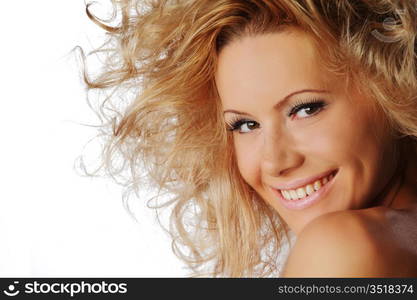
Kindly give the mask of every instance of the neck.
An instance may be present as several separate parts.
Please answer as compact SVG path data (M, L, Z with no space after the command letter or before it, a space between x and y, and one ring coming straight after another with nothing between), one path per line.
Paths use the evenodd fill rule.
M417 204L417 163L415 150L407 145L402 148L401 155L398 160L397 168L388 183L376 199L376 206L383 206L395 209L406 209Z

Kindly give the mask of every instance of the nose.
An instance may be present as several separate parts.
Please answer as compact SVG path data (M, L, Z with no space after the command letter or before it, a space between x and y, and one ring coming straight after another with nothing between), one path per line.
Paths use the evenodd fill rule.
M283 176L302 165L304 161L304 156L296 148L296 142L292 136L284 130L279 130L275 128L271 128L270 130L266 130L263 137L262 154L262 160L261 164L262 170L266 175L273 177Z

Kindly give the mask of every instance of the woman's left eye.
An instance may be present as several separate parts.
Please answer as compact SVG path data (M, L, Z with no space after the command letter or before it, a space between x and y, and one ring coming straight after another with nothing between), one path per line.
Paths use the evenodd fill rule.
M296 104L291 108L289 113L287 115L290 117L294 115L301 119L310 117L316 114L327 105L324 101L320 100L312 100L314 101L306 102L308 103L303 102Z

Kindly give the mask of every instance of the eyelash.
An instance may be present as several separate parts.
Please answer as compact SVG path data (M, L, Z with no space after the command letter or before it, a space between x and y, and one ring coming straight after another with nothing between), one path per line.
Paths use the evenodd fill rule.
M302 109L309 108L317 108L322 109L318 112L313 114L310 116L314 116L322 110L327 104L323 100L319 99L313 99L309 100L302 100L296 101L292 107L291 107L286 115L290 117L295 114ZM231 131L235 131L239 129L243 124L250 123L256 123L256 122L249 119L237 117L234 117L228 125L227 130Z

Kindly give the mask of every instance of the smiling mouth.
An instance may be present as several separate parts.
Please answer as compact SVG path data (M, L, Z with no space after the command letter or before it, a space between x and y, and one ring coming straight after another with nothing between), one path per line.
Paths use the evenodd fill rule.
M323 189L326 184L335 176L338 171L339 170L334 171L328 175L318 179L313 182L307 184L294 189L284 190L277 190L285 200L300 200L315 194L316 193Z

